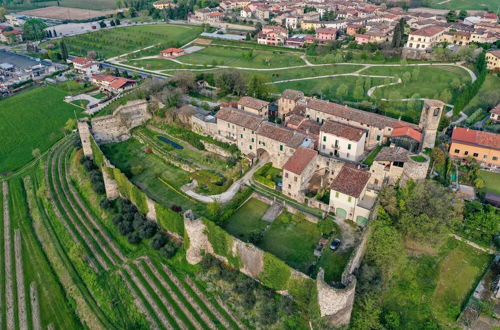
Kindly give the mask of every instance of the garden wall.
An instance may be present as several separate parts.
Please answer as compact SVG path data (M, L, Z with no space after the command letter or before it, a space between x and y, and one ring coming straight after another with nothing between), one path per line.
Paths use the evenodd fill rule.
M317 223L319 220L319 218L311 214L302 211L294 207L290 204L285 202L283 202L283 206L286 211L292 214L301 213L305 216L305 219L313 223ZM255 192L254 192L251 197L259 200L267 204L271 205L277 201L270 198Z

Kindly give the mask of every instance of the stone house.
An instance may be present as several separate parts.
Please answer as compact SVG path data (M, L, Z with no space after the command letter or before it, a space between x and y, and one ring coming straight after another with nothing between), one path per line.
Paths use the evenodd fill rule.
M241 110L230 108L222 108L216 113L217 124L216 122L217 130L217 134L213 137L232 144L236 144L243 154L248 155L252 153L256 156L257 148L257 139L256 132L263 121L262 117Z
M124 91L134 87L137 81L121 77L118 77L110 75L106 75L94 74L92 77L92 83L97 86L98 86L100 90L104 92L118 94L124 92Z
M320 133L319 148L320 153L327 155L351 161L358 161L363 157L366 137L368 133L367 129L363 129L330 120L326 120L321 127Z
M335 214L338 219L351 219L362 225L366 224L369 217L370 211L374 204L376 195L374 192L368 189L368 184L370 177L370 173L366 171L360 170L345 163L338 174L334 179L330 187L330 206L332 210L335 210Z
M302 203L304 202L305 193L304 192L308 185L310 180L314 173L316 161L317 153L315 150L303 147L299 147L287 161L283 167L283 180L282 193Z
M282 168L288 159L300 145L308 146L312 143L305 134L267 122L261 124L256 133L257 137L257 157L261 158L267 154L274 167Z
M295 108L300 100L304 100L304 93L300 91L288 89L281 94L281 96L278 101L278 109L279 117L282 119Z
M262 100L247 96L245 96L240 99L237 103L237 108L240 110L248 112L259 116L266 117L268 116L268 112L269 102L264 101Z

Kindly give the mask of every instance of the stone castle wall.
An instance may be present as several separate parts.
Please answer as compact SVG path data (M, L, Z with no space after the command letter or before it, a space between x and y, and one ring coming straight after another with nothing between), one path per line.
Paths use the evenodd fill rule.
M93 156L90 139L91 139L91 135L89 126L87 120L78 120L77 126L80 137L81 142L84 155L84 156L88 157L93 158Z
M91 122L92 126L92 132L97 143L104 143L124 141L130 137L130 130L142 124L151 118L151 115L148 110L148 102L145 100L133 100L135 101L130 101L115 110L112 115L93 118Z
M426 179L430 163L429 157L423 154L418 155L424 157L428 160L424 162L417 162L413 160L410 155L408 162L405 162L403 175L401 179L401 185L405 185L406 182L411 179L415 181L420 180Z

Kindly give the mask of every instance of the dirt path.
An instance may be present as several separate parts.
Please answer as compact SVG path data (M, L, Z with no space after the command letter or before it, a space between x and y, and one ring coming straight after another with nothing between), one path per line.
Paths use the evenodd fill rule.
M474 248L490 254L495 254L498 252L489 248L485 248L471 241L467 240L467 239L455 234L450 234L450 236L451 236L460 241L461 241Z
M26 304L25 288L24 283L24 271L22 261L22 248L21 235L19 229L16 228L14 236L14 250L15 258L17 289L18 308L18 312L19 328L22 330L27 330L28 326Z
M31 282L30 287L30 299L31 303L32 319L32 326L33 330L40 330L42 329L41 325L40 310L38 294L37 288L35 282Z
M13 273L11 241L10 223L9 202L9 190L7 182L3 182L3 212L4 246L4 253L5 275L5 292L6 300L5 298L6 308L6 325L7 329L14 329L14 295L12 273Z

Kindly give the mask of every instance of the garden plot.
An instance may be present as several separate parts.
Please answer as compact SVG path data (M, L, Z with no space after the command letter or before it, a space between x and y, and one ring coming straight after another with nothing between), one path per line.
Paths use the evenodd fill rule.
M196 46L191 46L189 47L184 49L186 55L187 54L192 54L199 51L203 50L206 47Z
M327 280L338 280L353 249L347 250L340 253L328 251L319 261L314 255L314 251L322 235L319 225L309 222L301 214L293 215L284 211L271 223L262 219L271 206L255 198L251 198L235 212L233 216L223 223L223 228L233 235L245 241L250 242L262 249L273 254L294 268L307 274L314 275L318 261L320 266L326 269ZM342 234L339 228L335 226L334 231L335 238L342 238Z

